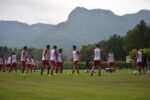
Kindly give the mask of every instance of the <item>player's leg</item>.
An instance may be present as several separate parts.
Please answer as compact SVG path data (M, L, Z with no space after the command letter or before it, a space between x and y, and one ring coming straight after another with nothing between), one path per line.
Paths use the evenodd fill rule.
M75 63L73 61L72 68L72 74L74 74L75 68Z
M10 73L13 69L13 68L12 64L9 64L9 71Z
M142 63L140 61L138 65L139 67L139 75L143 74L142 73Z
M76 68L78 75L79 73L78 61L76 64Z
M137 68L138 72L139 70L139 75L141 75L142 71L141 72L141 67L140 63L138 63Z
M26 68L26 66L25 62L22 61L21 64L21 68L22 74L23 74Z
M41 75L43 75L43 71L45 67L45 65L42 65L41 68Z
M101 67L103 66L100 65L98 66L99 76L101 76Z
M72 73L73 75L76 69L76 62L75 60L72 64Z
M17 63L15 63L15 72L17 72Z
M59 68L58 70L59 66L60 65L56 65L55 68L55 73L59 73L58 72Z
M47 66L47 73L49 76L50 67L49 63Z
M12 63L12 70L16 70L14 71L17 72L17 64L16 63Z
M51 75L53 75L53 71L55 68L55 62L54 61L50 61L51 69Z
M96 62L94 60L93 65L91 72L91 76L93 76L95 68Z
M109 71L111 74L112 70L112 65L110 61L109 63Z
M43 73L45 66L45 61L42 61L41 71L41 75L43 75Z
M51 66L51 75L53 75L54 66Z
M63 64L61 64L60 69L60 73L63 73Z
M113 66L113 71L115 74L116 70L116 63L114 61Z

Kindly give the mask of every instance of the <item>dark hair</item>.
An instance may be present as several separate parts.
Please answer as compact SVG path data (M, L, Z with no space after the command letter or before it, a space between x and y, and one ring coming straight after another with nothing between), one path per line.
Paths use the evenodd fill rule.
M15 52L11 53L14 55L15 55Z
M99 44L96 44L96 47L99 47Z
M52 47L55 49L57 49L57 46L55 45Z
M49 49L50 47L50 45L46 45L46 48Z
M27 48L27 46L25 46L22 48L26 50Z
M76 49L76 46L75 45L71 46L74 48L72 49Z

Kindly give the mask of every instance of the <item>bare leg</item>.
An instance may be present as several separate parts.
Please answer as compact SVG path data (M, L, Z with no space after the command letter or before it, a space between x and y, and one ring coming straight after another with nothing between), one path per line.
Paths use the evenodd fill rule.
M49 75L50 67L50 65L48 65L47 72L48 76Z
M100 77L101 75L101 66L102 65L98 66L99 74Z
M42 65L41 71L41 75L43 75L43 71L45 67L45 65Z
M53 75L54 66L52 66L51 69L51 75Z
M140 76L142 72L141 71L141 65L138 69L139 73Z
M60 73L64 72L63 71L63 66L64 65L60 66Z
M75 69L75 65L73 64L72 74L74 74Z
M92 69L91 76L93 76L95 68L95 66L93 66Z
M78 65L76 65L77 72L79 75L79 69Z

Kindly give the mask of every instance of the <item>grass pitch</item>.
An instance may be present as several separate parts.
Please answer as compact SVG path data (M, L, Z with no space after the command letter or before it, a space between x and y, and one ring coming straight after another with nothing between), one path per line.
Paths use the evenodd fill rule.
M39 72L31 73L26 73L25 77L21 75L19 71L17 73L15 72L10 73L4 72L0 72L0 100L150 100L150 76L146 76L142 75L141 76L132 74L133 71L123 70L118 70L116 74L112 74L104 72L103 70L102 75L100 78L96 72L92 78L89 73L85 73L84 71L79 71L81 72L79 76L67 74L67 71L63 72L65 73L61 75L56 75L48 77L46 74L42 76L41 77Z

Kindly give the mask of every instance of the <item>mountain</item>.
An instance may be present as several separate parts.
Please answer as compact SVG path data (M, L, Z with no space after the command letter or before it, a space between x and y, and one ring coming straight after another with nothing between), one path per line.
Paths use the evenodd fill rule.
M50 30L54 25L46 24L41 24L41 23L30 25L16 21L0 21L0 44L1 46L16 47L23 47L21 46L31 44L32 40L37 38L40 35Z
M121 35L125 35L128 30L132 28L137 24L143 19L147 22L146 23L150 24L150 11L146 10L142 10L134 14L129 14L121 16L116 15L112 12L108 10L97 9L89 10L85 8L79 7L78 7L72 11L69 15L67 21L61 23L52 28L48 33L43 34L37 38L35 41L31 42L35 45L37 44L40 39L41 44L40 45L44 44L49 43L53 45L56 44L60 46L64 46L64 48L69 48L74 44L79 46L79 47L85 44L93 43L109 38L109 36L115 33Z
M142 10L136 13L132 14L128 14L121 16L115 15L112 11L100 9L95 9L89 10L85 8L81 7L77 7L70 13L67 20L56 25L44 24L40 23L31 25L14 21L0 21L0 45L5 45L11 47L21 47L25 44L31 46L41 48L45 47L46 44L55 45L57 45L62 48L68 51L70 50L72 45L76 45L79 47L85 44L94 43L106 39L110 36L115 33L121 35L125 35L128 30L132 28L137 24L143 19L147 24L150 24L150 11L148 10Z

